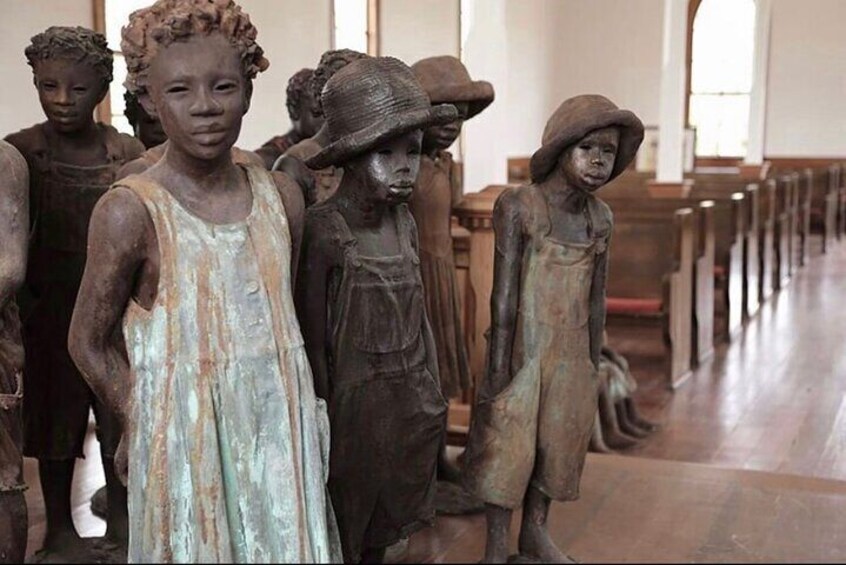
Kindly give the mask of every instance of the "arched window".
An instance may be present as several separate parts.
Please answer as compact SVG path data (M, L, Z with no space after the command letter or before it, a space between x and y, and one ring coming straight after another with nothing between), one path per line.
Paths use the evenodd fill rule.
M692 25L689 54L691 61L689 78L688 123L696 129L696 157L743 157L747 151L750 91L752 87L756 5L754 0L691 0Z

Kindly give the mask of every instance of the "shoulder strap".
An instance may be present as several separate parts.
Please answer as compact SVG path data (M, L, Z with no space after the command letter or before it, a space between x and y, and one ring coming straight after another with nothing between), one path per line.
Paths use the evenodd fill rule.
M550 223L548 204L538 185L531 184L519 192L526 205L530 215L529 220L528 231L533 241L535 248L539 248L542 243L544 238L548 236L551 231L551 221Z

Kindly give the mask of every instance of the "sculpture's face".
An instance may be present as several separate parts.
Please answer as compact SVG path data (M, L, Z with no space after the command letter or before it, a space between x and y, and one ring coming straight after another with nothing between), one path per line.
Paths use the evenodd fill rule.
M420 161L422 137L422 130L416 130L389 140L365 154L345 164L344 175L351 174L364 189L364 198L371 203L385 203L389 205L396 205L406 202L410 199L418 174Z
M469 104L465 102L452 103L457 109L459 114L459 118L453 122L445 124L431 126L425 130L424 137L424 145L427 149L444 150L450 147L460 135L463 124L467 117L469 108Z
M157 118L150 116L142 107L138 114L138 121L134 128L136 137L141 141L146 148L154 147L167 141L167 136L160 122Z
M306 88L302 93L297 108L297 122L298 128L304 138L309 138L315 135L322 126L325 118L317 104L316 104L310 89Z
M576 143L563 152L559 160L559 166L569 185L586 192L594 192L606 183L611 176L616 159L620 136L619 129L615 127L609 127L592 131Z
M197 159L212 160L228 154L239 135L243 117L249 107L249 83L243 75L238 50L221 35L214 33L210 35L198 35L186 41L175 42L161 49L150 63L148 93L139 98L146 111L159 119L171 145Z
M56 58L37 61L34 66L34 80L39 96L40 103L49 122L57 131L70 134L81 130L93 124L93 111L106 94L108 85L104 83L103 77L90 65L67 58Z

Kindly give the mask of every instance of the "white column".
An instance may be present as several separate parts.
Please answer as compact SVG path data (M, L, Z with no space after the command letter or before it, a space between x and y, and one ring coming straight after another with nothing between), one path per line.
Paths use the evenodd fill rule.
M768 71L772 4L771 0L756 0L755 39L752 82L750 96L750 107L747 152L744 162L751 165L758 165L763 164L766 116L767 75Z
M503 184L507 182L507 145L502 138L508 135L508 106L506 102L508 78L508 54L506 26L506 0L461 0L461 57L473 80L486 80L496 86L496 100L484 112L465 124L461 142L464 168L464 192L477 192L492 184Z
M659 139L656 180L660 183L680 183L683 179L683 169L684 157L683 144L685 120L687 28L688 0L664 0L664 12L661 85L659 103Z

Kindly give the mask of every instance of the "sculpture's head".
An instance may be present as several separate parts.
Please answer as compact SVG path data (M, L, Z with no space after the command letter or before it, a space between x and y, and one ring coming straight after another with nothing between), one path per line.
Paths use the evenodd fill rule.
M112 78L113 56L103 35L82 27L51 27L31 38L31 43L25 50L26 59L33 70L34 83L38 91L40 103L50 124L58 131L64 133L76 132L93 124L93 111L105 96Z
M313 111L322 117L324 113L322 103L322 97L325 86L334 74L350 63L357 60L369 57L365 54L351 49L340 49L336 50L330 50L323 53L311 79L310 84L310 88L314 107Z
M270 65L256 41L257 31L246 14L231 0L159 0L154 4L131 14L128 25L122 29L122 50L126 58L128 71L125 87L136 95L146 112L159 120L171 144L195 158L203 160L214 159L230 151L238 137L243 117L249 109L253 79Z
M411 67L433 104L447 103L455 105L459 114L458 119L448 124L431 126L424 132L424 147L428 149L442 150L451 146L460 134L464 121L473 118L493 102L495 96L493 87L488 81L473 81L466 68L459 59L453 56L437 56L420 60Z
M571 187L587 192L593 192L623 172L634 158L643 139L644 129L640 119L630 111L621 110L608 99L598 95L580 95L564 101L550 118L543 133L542 146L531 158L530 167L532 182L540 183L557 170Z
M124 98L125 105L124 110L124 114L127 120L132 127L135 137L138 138L147 149L157 146L167 141L167 137L158 119L149 115L140 104L136 96L128 91L124 91Z
M397 204L409 200L415 183L419 167L423 130L429 126L453 122L458 115L454 106L445 104L433 106L409 67L397 59L386 57L368 57L351 63L338 72L326 85L323 95L323 103L330 142L321 152L309 159L306 164L313 169L321 169L333 165L344 166L344 180L342 186L356 186L369 200Z
M314 73L313 69L304 68L297 72L289 79L286 90L286 107L293 127L302 138L309 138L316 134L323 124L324 118L315 101L310 85Z

